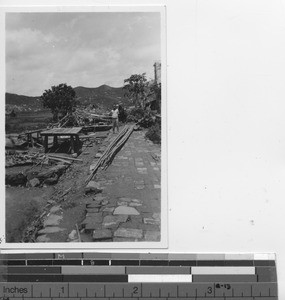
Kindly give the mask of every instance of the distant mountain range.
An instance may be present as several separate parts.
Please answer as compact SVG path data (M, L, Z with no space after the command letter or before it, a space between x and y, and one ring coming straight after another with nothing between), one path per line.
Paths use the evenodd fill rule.
M114 103L125 102L124 96L124 92L122 87L117 88L111 87L107 85L102 85L96 88L88 88L79 86L79 87L74 88L77 97L81 105L87 105L91 104L98 105L105 107L111 107Z
M113 104L118 103L122 103L127 105L127 101L124 97L124 92L122 87L117 88L111 87L107 85L102 85L96 88L88 88L80 86L74 88L78 100L81 105L93 105L102 107L106 108L110 108ZM17 111L37 111L43 109L42 104L40 100L40 96L36 97L32 97L23 95L19 95L10 93L6 93L5 97L6 105L6 109L10 110L14 109Z

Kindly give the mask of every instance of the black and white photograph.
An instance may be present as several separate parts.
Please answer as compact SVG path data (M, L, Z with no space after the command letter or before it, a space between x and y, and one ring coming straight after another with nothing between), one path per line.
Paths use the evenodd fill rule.
M82 243L95 247L117 243L119 247L133 242L133 247L152 244L158 248L162 241L162 220L165 216L166 196L162 196L163 145L165 117L163 113L166 103L164 70L165 66L164 19L164 7L142 9L134 8L82 11L39 11L31 10L6 12L5 17L5 133L6 137L5 152L5 242L27 244L72 243L73 248Z
M146 299L222 299L285 299L285 253L284 232L285 157L285 0L49 0L0 0L0 110L3 115L0 124L3 141L0 163L3 171L0 175L0 261L1 265L0 298L51 299L59 298Z

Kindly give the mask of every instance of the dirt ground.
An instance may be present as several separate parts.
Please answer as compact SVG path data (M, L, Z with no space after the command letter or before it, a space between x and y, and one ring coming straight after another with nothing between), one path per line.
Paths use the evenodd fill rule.
M81 222L85 212L84 191L84 182L89 173L90 162L94 157L97 152L100 145L104 139L97 139L89 147L83 147L83 151L78 158L83 160L83 162L75 162L69 166L65 173L61 176L57 184L53 186L33 187L14 187L6 186L6 242L21 242L25 230L36 216L40 215L48 204L51 206L59 203L64 210L64 220L61 225L67 230L56 235L54 242L65 242L68 237L68 233L73 229L75 224ZM26 171L30 166L6 168L6 173ZM108 132L99 132L98 136L106 136ZM70 190L64 197L61 197L62 192Z

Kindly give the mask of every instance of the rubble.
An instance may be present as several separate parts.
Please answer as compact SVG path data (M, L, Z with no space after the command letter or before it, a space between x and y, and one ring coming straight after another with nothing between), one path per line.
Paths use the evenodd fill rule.
M48 178L43 181L44 184L49 185L55 185L58 181L59 177L57 175L53 175L55 176Z
M18 157L19 161L13 161L13 163L23 161L34 165L17 179L25 186L34 187L57 184L61 175L69 168L66 179L77 179L72 181L72 189L62 179L57 187L45 189L49 191L55 191L50 199L46 199L50 209L45 209L49 217L42 217L34 225L34 233L30 232L30 237L24 241L43 242L49 242L49 234L66 231L65 239L69 242L131 241L145 240L150 241L157 241L160 237L159 227L160 223L160 216L143 213L147 208L152 213L152 208L145 205L144 201L132 198L137 197L135 193L119 193L115 196L106 193L107 197L103 197L110 186L117 182L116 178L110 179L104 176L100 177L105 168L111 163L117 153L121 149L133 130L133 126L127 126L120 131L121 136L110 134L108 139L103 142L99 149L94 147L95 151L86 152L88 146L96 141L96 133L80 136L80 140L85 148L80 151L81 156L55 153L43 153L42 149L34 149L33 155L27 151L15 152L6 152L11 157ZM64 204L68 203L69 199L75 205L70 207L77 209L76 205L80 203L81 212L77 216L77 230L73 230L68 234L68 230L59 226L66 208ZM128 162L132 159L136 166L135 175L147 174L146 164L141 157L132 158L130 149L128 154L117 157L124 162L118 162L119 166L128 166ZM82 179L79 183L75 182L83 172L77 172L80 167L76 164L69 166L74 163L81 163L86 175L91 162L89 177L85 180L86 186L82 185ZM86 128L86 121L76 111L77 124ZM125 175L122 171L123 177L128 175L130 184L136 180L140 180L141 176L133 179L131 174ZM156 166L159 161L159 156L152 156ZM146 184L143 179L138 185L144 188ZM59 126L65 126L64 122L70 121L68 116ZM81 223L82 213L86 216ZM100 168L100 174L94 176ZM161 187L157 185L158 190Z
M85 188L85 194L92 193L101 193L102 191L102 187L101 189L100 184L94 181L90 181Z
M38 172L37 178L41 181L43 181L49 178L51 178L56 175L59 176L61 176L63 174L67 167L64 165L57 165L53 167L52 167L47 170L43 171L39 173Z
M40 182L38 178L34 178L30 180L29 181L29 185L32 187L36 187L40 185Z
M33 153L35 154L29 153L27 152L29 151L6 151L5 156L5 165L6 169L8 167L21 166L34 164L38 159L39 153Z
M76 230L72 230L70 234L68 236L69 240L73 240L77 239L77 231Z

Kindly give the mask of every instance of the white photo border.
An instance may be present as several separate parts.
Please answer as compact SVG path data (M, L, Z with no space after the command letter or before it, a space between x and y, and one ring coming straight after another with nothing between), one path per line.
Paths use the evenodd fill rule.
M5 56L5 17L6 13L39 12L57 12L61 13L76 12L159 12L161 17L161 70L162 102L161 106L162 122L161 162L161 242L124 242L76 243L6 243L5 238L6 232L5 223L6 219L5 214L5 171L1 175L1 182L0 191L2 200L0 203L0 252L45 252L53 250L60 251L87 251L109 249L163 249L168 248L168 188L167 163L168 159L167 152L167 86L166 82L167 78L166 72L167 66L166 17L166 5L119 5L102 5L90 6L86 5L80 6L54 6L10 6L0 7L0 41L0 63L2 67L0 71L0 92L2 100L0 109L3 117L5 110L6 75ZM0 160L3 171L5 168L5 146L2 146L1 151ZM5 117L0 118L0 126L4 145L5 131Z

